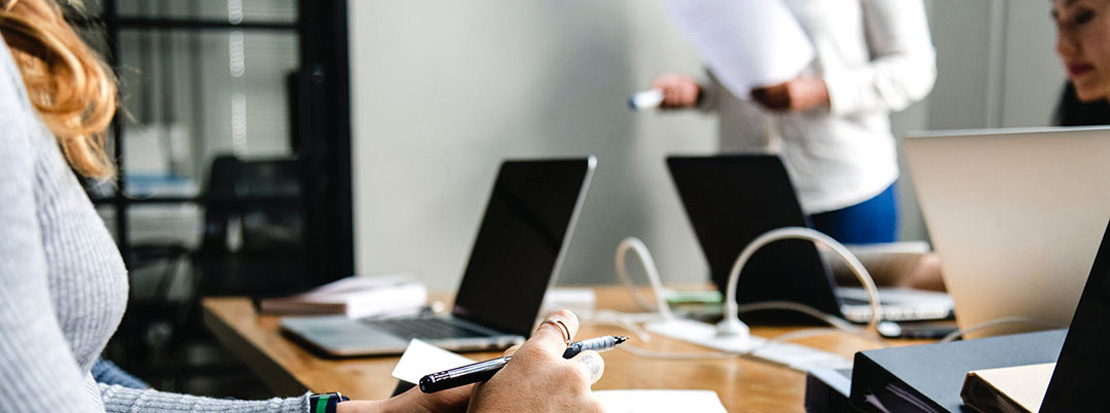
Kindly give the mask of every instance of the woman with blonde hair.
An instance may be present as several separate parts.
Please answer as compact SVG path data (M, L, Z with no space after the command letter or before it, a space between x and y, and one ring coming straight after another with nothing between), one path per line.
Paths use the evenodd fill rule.
M73 173L106 181L114 175L104 133L116 111L117 85L109 68L82 41L66 22L62 7L54 0L0 0L0 129L0 287L0 412L180 412L303 412L560 411L600 411L588 387L600 377L602 363L597 353L587 352L572 360L562 360L563 333L545 323L517 352L518 356L489 382L428 395L413 391L384 401L353 401L325 405L309 404L314 395L258 401L222 400L98 383L90 370L118 325L126 307L128 280L125 267L112 239ZM549 316L563 322L571 333L577 330L577 318L565 311Z

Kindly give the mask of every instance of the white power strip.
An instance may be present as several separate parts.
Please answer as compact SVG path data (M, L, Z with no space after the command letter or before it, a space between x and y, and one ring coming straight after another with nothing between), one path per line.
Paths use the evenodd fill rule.
M751 336L746 339L718 336L716 326L692 320L674 319L666 321L645 324L644 328L650 332L728 352L737 353L778 364L803 372L812 369L843 369L852 367L852 361L835 354L800 345L788 343L775 343L768 345L768 340L757 336Z

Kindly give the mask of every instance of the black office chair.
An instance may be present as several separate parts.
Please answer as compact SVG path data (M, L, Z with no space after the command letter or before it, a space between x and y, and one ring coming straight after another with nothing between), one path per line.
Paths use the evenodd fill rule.
M182 348L210 338L202 323L201 299L206 296L227 295L266 296L283 295L306 290L311 287L307 271L307 260L299 161L291 158L243 160L225 154L214 159L199 204L204 207L202 235L199 247L194 251L179 243L146 243L133 246L131 256L131 273L136 277L161 274L156 282L144 284L156 286L154 291L133 295L117 338L124 341L123 353L115 356L130 371L144 375L175 377L203 375L214 369L182 364L175 355ZM171 301L170 288L183 285L188 287L185 300ZM175 279L180 275L189 273L180 269L192 263L192 276L187 280Z
M231 156L219 156L213 162L205 199L205 218L202 244L194 260L198 272L196 289L198 296L229 295L272 296L302 291L311 287L307 273L307 260L302 193L300 179L300 161L287 158L243 161Z

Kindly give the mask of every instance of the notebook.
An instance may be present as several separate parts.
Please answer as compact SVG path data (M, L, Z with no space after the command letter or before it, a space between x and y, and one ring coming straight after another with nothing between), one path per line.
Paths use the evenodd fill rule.
M342 316L286 317L280 323L282 330L292 337L329 356L394 355L402 353L413 337L452 351L478 351L502 349L522 342L532 330L545 293L558 271L597 161L592 157L577 159L508 161L501 165L450 315L352 319Z
M702 249L708 261L713 281L723 293L732 265L745 246L761 234L774 229L791 226L806 227L807 223L784 165L778 156L771 155L746 154L702 157L669 157L666 162ZM792 301L808 305L826 313L841 316L853 322L868 322L871 312L865 295L860 288L842 288L835 285L830 271L813 242L802 240L784 240L767 245L754 254L741 272L736 299L741 304L768 301ZM942 319L951 315L952 301L946 294L918 291L890 291L879 289L885 320L897 321Z
M1041 404L1055 367L1055 363L1038 364L972 371L968 373L961 391L961 397L966 405L978 411L1017 413L1030 413L1039 411Z

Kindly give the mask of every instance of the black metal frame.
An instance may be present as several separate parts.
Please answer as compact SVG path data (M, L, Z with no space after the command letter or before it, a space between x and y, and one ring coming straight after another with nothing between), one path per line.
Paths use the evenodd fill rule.
M302 161L307 235L308 277L312 284L320 284L354 273L354 263L350 142L351 138L347 18L347 0L298 0L299 16L297 22L244 22L239 24L210 20L127 18L119 16L118 0L104 0L101 22L106 30L109 50L109 62L114 68L119 66L121 31L125 29L156 30L245 30L294 31L299 35L300 67L295 80L297 99L293 102L291 116L298 121L294 124L294 152ZM93 200L98 204L110 204L115 208L117 243L125 261L131 256L132 246L130 242L128 212L131 205L151 203L204 203L203 199L188 197L163 197L144 199L128 199L120 189L110 198ZM116 139L113 152L120 173L117 179L119 188L127 188L122 139ZM113 136L121 137L123 129L121 118L117 116L112 125ZM91 22L77 22L78 25L87 25Z
M306 183L306 209L308 214L309 270L317 282L325 282L354 273L350 105L347 0L300 0L301 69L298 75L298 100L301 115L297 127L297 141L301 147L297 149L304 159ZM332 139L321 139L329 136L336 137Z

